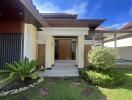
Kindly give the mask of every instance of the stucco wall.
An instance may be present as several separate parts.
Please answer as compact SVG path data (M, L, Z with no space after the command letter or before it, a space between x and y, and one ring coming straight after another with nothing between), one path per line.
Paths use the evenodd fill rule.
M37 41L36 43L37 37L37 31L36 27L31 24L26 24L25 22L24 27L24 57L28 57L31 61L31 59L36 59L36 55L37 53L36 54L37 46Z
M125 47L132 46L132 37L128 37L130 38L126 38L118 40L117 41L117 47ZM110 47L114 47L114 41L110 41L112 42L108 42L104 43L104 45Z
M126 38L118 40L117 41L117 46L118 58L121 59L132 60L132 37L128 37L130 38ZM103 45L110 47L114 47L114 41L110 42L108 42Z
M47 68L51 68L53 61L51 60L53 60L52 56L53 58L53 53L52 52L53 48L52 41L52 36L47 36L46 41L46 51L45 64L46 69Z
M84 35L87 35L88 33L88 28L69 28L63 27L65 28L44 28L44 30L40 32L38 32L38 40L37 38L38 44L46 44L46 58L45 60L46 68L50 68L52 64L53 66L54 62L54 36L77 36L78 38L78 46L77 55L78 53L77 58L78 56L77 60L78 60L76 64L77 64L79 68L83 68L84 66Z
M128 47L118 47L117 51L118 49L118 58L122 59L131 60L132 60L132 46Z

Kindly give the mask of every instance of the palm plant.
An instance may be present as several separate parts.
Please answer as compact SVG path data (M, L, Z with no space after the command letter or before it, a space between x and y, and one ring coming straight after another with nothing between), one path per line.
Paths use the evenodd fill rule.
M29 77L33 79L36 79L38 77L36 73L36 66L38 65L38 61L34 60L29 61L29 59L28 58L24 58L26 59L22 60L19 62L18 63L14 61L12 64L6 64L7 66L6 70L3 71L10 73L9 74L10 78L21 79L23 81L27 78Z

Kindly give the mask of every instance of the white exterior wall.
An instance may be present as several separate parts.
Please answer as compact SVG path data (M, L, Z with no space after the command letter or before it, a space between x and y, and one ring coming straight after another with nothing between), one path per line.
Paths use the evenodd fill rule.
M55 40L52 36L52 62L51 62L53 66L54 64L54 59L55 55L54 57L55 53Z
M30 59L30 60L35 59L36 59L37 50L36 52L37 48L37 28L31 24L26 24L25 22L24 27L24 57L26 57Z
M78 68L83 68L84 66L84 36L83 35L79 35L78 38L78 60L77 58L78 62Z
M132 60L132 46L128 47L118 47L118 58L121 59Z
M52 45L52 36L47 36L46 41L46 51L45 64L46 69L47 68L51 68L52 62L52 48L53 50Z
M128 37L130 38L126 38L118 40L117 41L117 49L118 59L121 59L132 60L132 54L131 56L132 50L132 37ZM110 47L114 47L114 41L110 41L112 42L108 42L104 43L104 46ZM123 34L123 33L122 32L122 34Z
M56 36L77 36L78 38L78 44L77 49L78 47L77 54L77 61L76 65L77 64L79 68L83 68L84 66L84 35L87 35L88 34L88 30L90 29L86 28L70 28L64 27L66 28L44 28L44 31L38 32L38 44L46 44L46 57L45 61L46 65L45 67L47 68L51 68L51 65L54 65L54 57L55 49L55 45L54 41L55 41L53 37Z
M130 38L126 38L118 40L117 41L117 47L123 47L132 46L132 37L128 37ZM114 47L114 41L110 41L112 42L108 42L104 43L104 45L110 47Z

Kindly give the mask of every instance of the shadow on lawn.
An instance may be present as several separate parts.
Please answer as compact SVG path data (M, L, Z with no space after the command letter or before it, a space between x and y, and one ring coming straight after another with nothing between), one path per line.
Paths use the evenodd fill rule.
M123 82L115 86L118 88L127 89L128 90L132 90L132 73L128 73L130 74L125 74L125 77Z
M100 91L98 87L92 86L89 85L82 80L80 79L74 79L76 78L70 79L71 78L67 79L60 79L56 78L58 79L50 79L44 80L46 81L40 84L36 87L29 90L25 92L20 93L22 94L17 94L12 96L0 97L0 100L22 100L17 98L21 97L26 98L28 99L26 100L107 100L107 97ZM50 95L44 96L40 96L38 92L39 88L46 88L48 90L49 94ZM80 83L79 85L74 83L77 83L75 82ZM92 91L91 89L92 87ZM72 84L73 83L75 84ZM74 85L76 86L73 86ZM93 93L90 93L91 92Z

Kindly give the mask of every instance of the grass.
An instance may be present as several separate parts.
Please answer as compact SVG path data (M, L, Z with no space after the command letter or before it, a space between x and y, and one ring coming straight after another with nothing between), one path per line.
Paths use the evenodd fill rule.
M27 96L28 100L101 100L102 97L107 96L108 100L132 100L132 69L119 69L117 70L123 72L126 76L126 77L123 83L120 84L114 88L102 88L100 87L98 88L94 86L91 86L87 84L81 80L76 80L62 79L55 82L51 82L51 79L47 79L47 80L40 84L36 87L20 94L15 95L11 96L4 97L0 97L0 100L18 100L18 97L21 95ZM91 87L95 90L94 91L91 95L87 97L82 95L81 92L82 90L86 88L87 87ZM43 87L45 88L49 91L49 95L44 97L39 95L38 92L38 88L41 88L39 87ZM70 84L75 81L79 81L81 84L77 87L71 87Z

